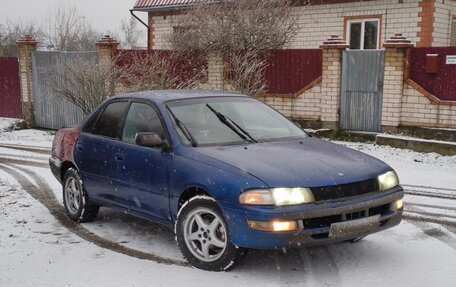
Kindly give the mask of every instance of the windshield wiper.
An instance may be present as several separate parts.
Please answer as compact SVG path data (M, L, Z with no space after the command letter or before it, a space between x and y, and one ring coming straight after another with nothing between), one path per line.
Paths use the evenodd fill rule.
M186 138L189 140L193 147L197 147L198 146L198 142L197 141L192 135L189 131L185 124L178 119L168 105L167 108L177 125L181 130Z
M205 105L216 115L219 120L233 131L244 140L252 142L257 143L257 140L256 140L246 131L235 122L231 119L213 108L213 107L208 104Z

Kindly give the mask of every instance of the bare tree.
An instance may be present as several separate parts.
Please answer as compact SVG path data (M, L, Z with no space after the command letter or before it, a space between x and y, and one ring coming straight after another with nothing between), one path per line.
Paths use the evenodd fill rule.
M138 24L137 20L133 17L131 17L127 20L128 19L123 19L121 23L122 43L123 47L127 49L133 49L138 48L138 46L139 42L143 35L143 31L142 31L138 28Z
M74 61L68 62L62 61L57 64L56 69L55 77L52 82L52 91L51 95L57 98L66 100L74 104L81 109L84 114L88 114L104 100L113 95L114 91L114 83L119 71L113 66L108 66L98 65L90 61Z
M188 10L186 14L176 20L174 32L169 39L172 49L182 53L198 51L207 55L225 56L225 69L230 71L230 75L237 77L232 79L238 89L246 93L254 95L264 90L264 75L265 61L260 59L266 50L283 48L295 33L296 29L296 19L292 11L292 0L239 0L235 1L223 0L211 3L204 1Z
M154 53L147 51L138 51L118 55L111 65L99 65L91 61L62 61L57 64L51 90L51 96L69 101L79 107L83 113L87 114L107 98L115 93L116 83L121 83L123 91L135 91L163 89L179 89L196 87L205 77L206 71L202 63L190 61L183 61L174 53L165 51Z
M171 51L137 51L132 53L119 55L117 61L119 65L119 78L124 85L125 90L130 91L152 90L163 89L174 89L195 88L205 77L207 72L204 65L199 58L191 55L187 55L185 60L179 55Z
M76 8L71 6L61 5L52 12L48 14L44 31L47 46L56 50L67 51L84 51L95 50L95 44L102 34L94 30L89 24L85 17L81 16Z
M252 96L259 96L265 92L266 92L266 86L264 74L266 67L266 62L265 57L252 50L243 50L241 51L228 53L226 58L227 58L225 69L229 80L236 90L242 93L248 94Z
M21 37L22 35L26 34L31 35L35 39L41 39L43 35L42 31L38 27L35 23L31 22L19 23L14 23L8 19L5 24L0 24L0 56L18 56L17 42Z
M290 0L240 0L234 1L222 0L212 4L204 4L204 1L188 11L176 24L180 28L175 29L170 39L173 49L178 50L197 50L223 53L238 50L256 50L279 49L283 47L295 33L295 19L292 13L292 8Z

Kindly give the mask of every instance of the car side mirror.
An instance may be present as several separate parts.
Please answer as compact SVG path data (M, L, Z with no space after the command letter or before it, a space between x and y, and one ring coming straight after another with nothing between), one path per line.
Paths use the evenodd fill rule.
M153 132L141 132L136 134L135 141L137 145L141 146L158 148L162 148L166 147L166 143L163 141L159 135Z

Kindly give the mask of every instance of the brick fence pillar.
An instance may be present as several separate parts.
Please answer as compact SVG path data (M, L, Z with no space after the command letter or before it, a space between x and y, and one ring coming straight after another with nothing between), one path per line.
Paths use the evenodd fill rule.
M346 42L335 35L333 35L325 41L319 46L322 50L322 71L321 94L321 119L323 127L338 130L340 125L339 124L340 91L341 87L341 67L342 69L341 59L342 51L349 47Z
M96 44L98 52L98 61L100 65L104 65L109 66L111 65L117 53L118 42L115 39L108 35L104 35Z
M101 69L111 69L117 55L117 48L119 43L113 38L109 35L104 35L96 44L98 52L98 63ZM111 91L110 95L114 95L116 88L116 82L106 83L106 85L110 87Z
M213 89L220 90L224 90L225 86L224 77L224 64L223 57L219 55L212 53L208 56L208 83L210 88Z
M413 44L399 33L397 33L385 42L383 46L385 53L384 84L383 90L382 109L382 131L387 132L394 132L400 124L403 92L404 86L406 61L407 50L413 47Z
M18 47L19 67L20 80L21 84L22 104L23 118L27 122L28 128L34 126L34 118L33 95L32 66L32 54L36 49L37 41L33 39L30 35L23 35L17 42Z

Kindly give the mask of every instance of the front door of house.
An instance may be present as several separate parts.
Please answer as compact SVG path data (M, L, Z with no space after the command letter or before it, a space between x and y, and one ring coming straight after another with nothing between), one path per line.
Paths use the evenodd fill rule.
M344 130L360 131L377 132L381 132L382 99L384 72L384 51L374 50L348 50L343 52L342 61L341 103L340 108L340 128Z

